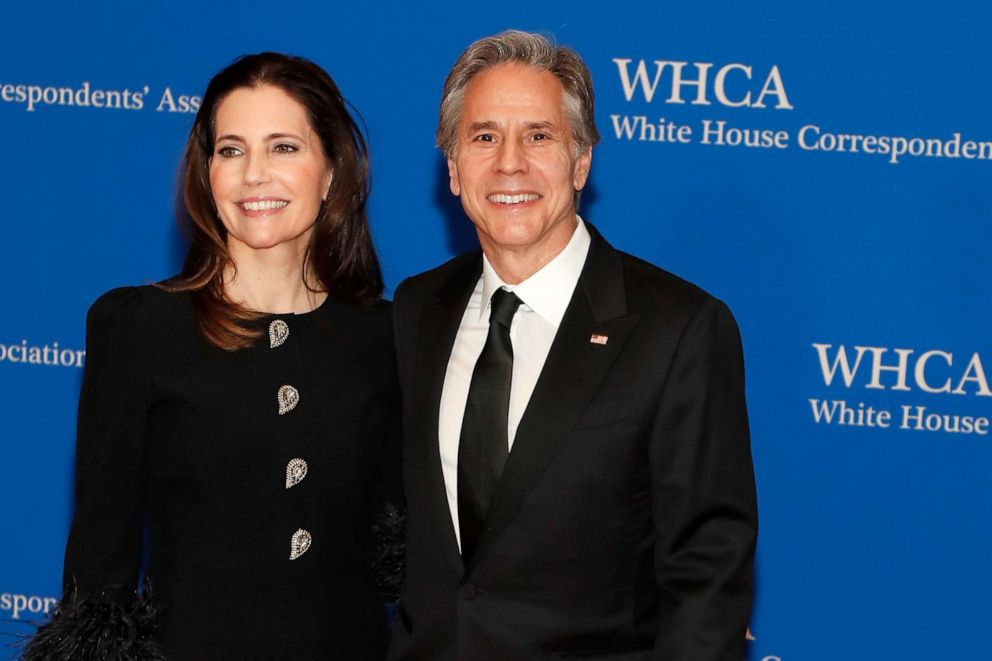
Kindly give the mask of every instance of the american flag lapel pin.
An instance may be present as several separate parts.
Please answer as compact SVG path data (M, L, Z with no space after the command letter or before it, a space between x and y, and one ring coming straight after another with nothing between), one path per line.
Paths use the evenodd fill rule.
M606 345L608 341L608 336L604 334L592 334L589 341L593 344L602 345Z

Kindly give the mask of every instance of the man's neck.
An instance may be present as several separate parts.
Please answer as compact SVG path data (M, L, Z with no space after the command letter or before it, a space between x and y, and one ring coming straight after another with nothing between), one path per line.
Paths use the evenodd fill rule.
M523 246L509 246L496 244L483 235L479 234L480 244L489 262L502 281L509 285L519 284L540 270L565 249L572 237L577 226L577 221L573 213L572 219L563 222L534 244Z

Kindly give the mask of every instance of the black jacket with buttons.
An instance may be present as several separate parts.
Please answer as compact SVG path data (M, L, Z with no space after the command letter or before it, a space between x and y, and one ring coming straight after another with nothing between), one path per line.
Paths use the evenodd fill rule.
M64 581L82 599L124 603L133 600L143 554L159 612L153 640L169 659L379 659L384 654L387 634L384 613L371 568L373 515L383 501L399 499L398 397L388 304L360 307L330 298L311 314L267 316L259 322L273 329L248 350L225 351L208 344L196 330L189 296L148 287L116 289L95 302L87 320L87 358L79 411L76 480L76 508L66 552Z

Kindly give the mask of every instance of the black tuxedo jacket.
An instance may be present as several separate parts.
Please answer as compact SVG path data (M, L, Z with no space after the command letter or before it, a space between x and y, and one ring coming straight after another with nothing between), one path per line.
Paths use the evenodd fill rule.
M481 252L471 253L406 281L395 292L394 314L405 419L404 482L408 502L406 578L389 659L488 661L563 658L686 661L741 661L752 594L752 566L757 516L745 402L742 352L737 326L726 306L691 284L613 248L589 225L592 243L582 274L521 422L473 559L466 567L459 553L444 488L438 443L439 404L447 363L464 309L481 272ZM605 345L589 341L594 334L607 337Z

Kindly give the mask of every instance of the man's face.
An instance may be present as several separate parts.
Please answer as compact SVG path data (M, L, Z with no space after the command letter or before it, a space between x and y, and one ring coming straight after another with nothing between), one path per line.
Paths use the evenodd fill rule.
M475 76L465 89L462 113L457 129L455 153L448 161L451 192L460 197L465 211L476 227L482 247L487 252L505 250L520 252L546 263L565 247L574 229L574 193L585 185L591 163L591 147L577 156L571 129L563 111L562 85L552 73L516 63L498 65Z

